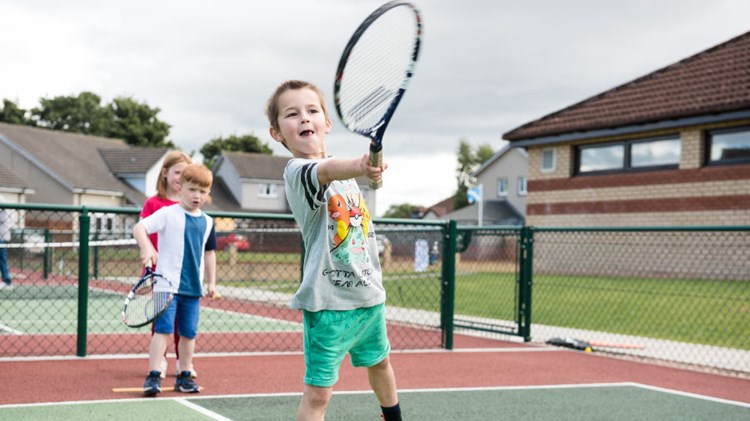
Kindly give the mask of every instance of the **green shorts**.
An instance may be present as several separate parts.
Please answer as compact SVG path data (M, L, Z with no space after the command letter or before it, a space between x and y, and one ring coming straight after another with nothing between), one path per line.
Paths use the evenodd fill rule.
M338 380L340 364L348 352L351 356L352 365L356 367L371 367L383 361L388 355L390 348L386 329L384 303L372 307L343 311L326 310L315 312L303 311L304 323L305 384L320 387L332 387Z

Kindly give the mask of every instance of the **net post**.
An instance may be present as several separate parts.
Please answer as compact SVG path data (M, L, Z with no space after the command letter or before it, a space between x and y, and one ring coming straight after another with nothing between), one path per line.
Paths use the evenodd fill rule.
M454 316L455 309L454 305L455 297L455 267L457 247L457 224L455 220L450 220L444 228L442 277L441 312L442 345L444 349L453 350Z
M88 210L84 205L79 216L80 238L78 282L78 318L77 341L77 348L76 355L80 357L85 357L87 353L87 320L88 286L89 244L90 222L90 218Z

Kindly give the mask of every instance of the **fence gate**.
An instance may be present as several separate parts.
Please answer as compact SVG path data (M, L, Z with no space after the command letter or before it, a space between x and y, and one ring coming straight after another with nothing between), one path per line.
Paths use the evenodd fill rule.
M480 227L468 227L462 226L457 229L454 294L453 328L528 337L527 317L524 310L528 307L526 303L526 279L524 254L525 246L522 236L523 230L519 227L496 226Z

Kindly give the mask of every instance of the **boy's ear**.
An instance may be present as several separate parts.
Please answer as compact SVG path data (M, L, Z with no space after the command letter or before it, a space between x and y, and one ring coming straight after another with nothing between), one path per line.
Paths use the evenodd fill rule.
M279 142L283 142L284 140L282 134L276 129L273 127L269 127L269 132L271 136L275 141Z
M331 118L326 117L326 134L330 133L332 130L332 123L330 119Z

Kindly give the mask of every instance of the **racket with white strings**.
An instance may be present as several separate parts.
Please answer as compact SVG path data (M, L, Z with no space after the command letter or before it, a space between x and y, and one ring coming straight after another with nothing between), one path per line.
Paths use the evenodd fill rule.
M174 297L175 292L172 283L165 277L153 271L150 264L145 267L144 274L129 292L124 301L122 308L121 316L123 323L130 327L136 328L144 326L152 322L164 313L171 303Z
M346 45L338 65L335 79L334 94L336 112L344 125L352 132L368 137L370 141L370 156L371 164L378 167L382 165L382 142L385 131L410 82L419 55L422 31L422 21L418 9L410 2L392 1L378 8L362 22ZM376 189L382 186L382 180L370 180L370 187Z

